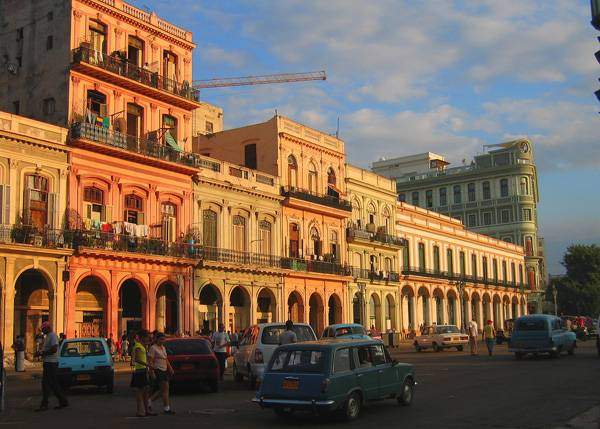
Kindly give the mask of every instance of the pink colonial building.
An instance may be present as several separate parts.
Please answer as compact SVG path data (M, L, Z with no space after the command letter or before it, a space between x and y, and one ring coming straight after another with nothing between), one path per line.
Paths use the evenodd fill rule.
M3 105L19 110L20 114L69 128L70 163L68 208L60 222L74 244L74 253L61 277L65 290L64 318L66 335L107 335L142 328L170 331L191 329L192 290L191 283L196 253L190 250L192 239L187 230L192 221L192 181L202 163L191 151L192 111L200 106L197 93L191 88L193 43L191 33L120 0L28 0L20 2L20 7L7 7L2 11L13 28L20 22L29 22L31 16L41 17L25 28L14 28L19 43L10 42L10 56L19 59L17 71L0 95ZM35 99L32 100L30 76L45 76L36 84Z

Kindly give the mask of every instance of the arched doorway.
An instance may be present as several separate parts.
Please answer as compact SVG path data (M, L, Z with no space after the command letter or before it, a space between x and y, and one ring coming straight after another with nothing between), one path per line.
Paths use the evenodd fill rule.
M156 296L155 324L157 330L170 334L176 333L179 329L179 311L177 287L176 285L170 282L165 282L158 288Z
M276 300L274 293L268 288L264 288L260 290L257 299L257 308L256 323L269 323L277 321Z
M373 293L369 299L369 328L375 328L380 331L382 330L381 311L381 302L377 294Z
M491 320L491 314L490 316L491 311L490 307L491 305L491 301L489 296L487 293L483 295L482 300L482 307L483 315L482 313L483 318L482 323L480 326L486 325L488 320Z
M511 311L510 299L506 294L502 299L502 320L503 322L511 318L510 310Z
M103 282L98 277L90 276L83 279L79 284L77 288L75 300L75 335L81 337L95 337L107 335L107 323L106 308L107 298Z
M119 311L119 332L127 331L128 332L135 332L144 328L144 317L146 302L141 285L135 279L127 279L122 285L119 291L119 303L118 307Z
M415 329L415 316L414 293L413 289L409 286L402 287L401 296L401 307L402 327L404 331L409 330Z
M476 321L476 322L480 328L482 327L482 323L480 311L481 300L478 294L477 293L473 293L471 297L471 319Z
M198 308L199 316L198 318L200 326L197 328L204 334L217 331L218 323L223 320L222 313L222 297L217 287L211 284L208 284L203 286L200 291Z
M52 301L51 287L47 279L41 271L33 269L29 269L20 274L15 283L14 314L14 336L20 335L24 337L25 341L27 355L31 355L36 351L35 338L40 331L42 323L50 320L54 303Z
M500 297L498 295L494 295L493 300L493 323L495 328L498 329L501 327L502 323L502 310Z
M228 320L227 329L233 332L236 331L242 331L250 326L250 307L251 303L249 294L242 286L237 286L231 291L230 298L229 315Z
M296 323L304 323L304 308L303 301L301 296L298 292L294 291L288 296L288 319Z
M512 299L511 310L511 316L514 320L515 319L520 316L519 315L518 301L517 297L513 297Z
M397 330L396 321L396 305L394 297L390 294L387 294L385 301L385 330Z
M330 325L335 324L342 323L342 308L341 301L338 295L334 293L329 297L328 304L328 324Z
M443 293L440 289L436 289L433 294L435 303L436 325L442 325L445 323L444 310L444 297Z
M360 292L356 292L354 295L352 304L353 306L353 322L364 326L363 317L363 313L362 296Z
M319 338L324 328L324 310L323 301L321 297L318 293L313 293L309 299L309 323Z
M429 298L429 291L423 287L418 290L418 300L419 316L422 326L429 326L431 323L430 319Z
M457 297L454 291L448 291L447 296L447 304L448 320L448 324L453 325L458 325L458 316L457 312L458 308L457 301Z

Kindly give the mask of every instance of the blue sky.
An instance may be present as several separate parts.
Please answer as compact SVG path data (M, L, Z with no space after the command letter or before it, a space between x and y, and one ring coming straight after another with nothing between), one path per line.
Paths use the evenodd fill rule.
M329 78L324 82L205 90L201 98L224 108L226 128L263 121L278 112L327 132L333 132L340 117L340 135L347 143L348 161L366 167L382 156L405 155L428 150L446 155L454 163L480 152L483 144L495 143L520 135L532 139L539 171L541 201L539 207L541 235L545 237L549 272L555 275L563 270L559 262L567 244L600 242L600 205L597 188L600 184L600 107L592 93L599 88L600 67L592 56L600 47L590 21L589 0L476 0L468 1L436 0L420 1L382 0L278 0L267 1L137 0L130 3L155 10L162 17L193 31L197 47L194 59L194 79L326 69Z

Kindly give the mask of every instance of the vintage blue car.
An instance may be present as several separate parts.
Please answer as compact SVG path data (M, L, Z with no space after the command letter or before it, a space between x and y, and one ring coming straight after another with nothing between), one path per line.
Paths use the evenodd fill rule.
M107 393L113 393L114 383L114 364L107 342L102 338L74 338L63 341L59 349L58 374L59 381L63 388L67 389L73 386L80 385L93 385L106 388Z
M554 357L559 357L562 352L566 352L570 355L574 354L576 346L576 334L564 328L561 318L555 316L539 314L520 317L516 319L513 332L509 342L509 351L514 353L516 359L520 359L527 354L534 354L547 353Z
M412 402L415 383L415 373L412 365L393 361L382 342L371 339L327 339L319 341L282 345L274 352L264 376L263 382L253 401L265 408L272 408L278 416L288 416L297 410L318 413L337 412L349 421L357 418L365 402L384 399L396 399L400 405L408 405Z
M341 324L334 324L329 326L325 328L322 335L321 339L330 338L360 339L369 339L370 337L367 333L365 329L362 325L353 323L345 323Z

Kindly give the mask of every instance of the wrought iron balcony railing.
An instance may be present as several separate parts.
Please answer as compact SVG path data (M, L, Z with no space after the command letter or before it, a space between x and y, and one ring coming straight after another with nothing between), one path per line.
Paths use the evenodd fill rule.
M380 271L373 271L365 269L354 267L350 267L351 276L357 279L367 279L371 281L400 282L400 277L398 273L392 271L388 272Z
M352 206L350 202L335 196L319 194L303 189L288 186L281 188L281 195L285 197L297 198L306 201L350 212L352 211Z
M383 244L387 244L395 246L406 246L406 239L399 237L386 233L381 230L375 232L371 232L366 230L355 227L347 227L347 236L348 240L352 240L356 239L361 240L367 240L373 242L378 242Z
M339 275L350 275L350 271L349 267L336 263L313 260L293 258L283 257L285 258L281 258L281 267L285 269L290 269L295 271L308 272L312 272Z
M493 286L510 287L515 288L523 285L516 282L511 282L485 277L469 275L461 275L463 274L438 270L434 270L417 267L402 268L402 275L414 275L427 277L444 279L454 281L461 281L471 283L483 284Z
M80 46L72 51L72 61L74 65L83 62L137 82L146 86L161 90L180 97L193 101L198 101L199 97L199 92L193 88L188 82L181 83L161 75L157 72L150 71L129 62L123 57L115 55L109 55L84 46Z
M277 268L281 268L281 259L279 256L231 250L212 247L203 247L201 253L203 259L208 261L232 263L263 266Z
M21 225L0 225L0 244L21 244L30 245L34 247L48 248L50 249L71 248L72 244L69 238L68 231L56 229L39 229L33 226L19 224Z
M146 156L191 167L206 167L206 160L201 158L193 153L180 151L156 141L152 141L126 135L106 128L83 122L74 122L71 127L71 139L85 138L94 142ZM209 168L220 168L219 164L215 162L216 166L212 166Z

